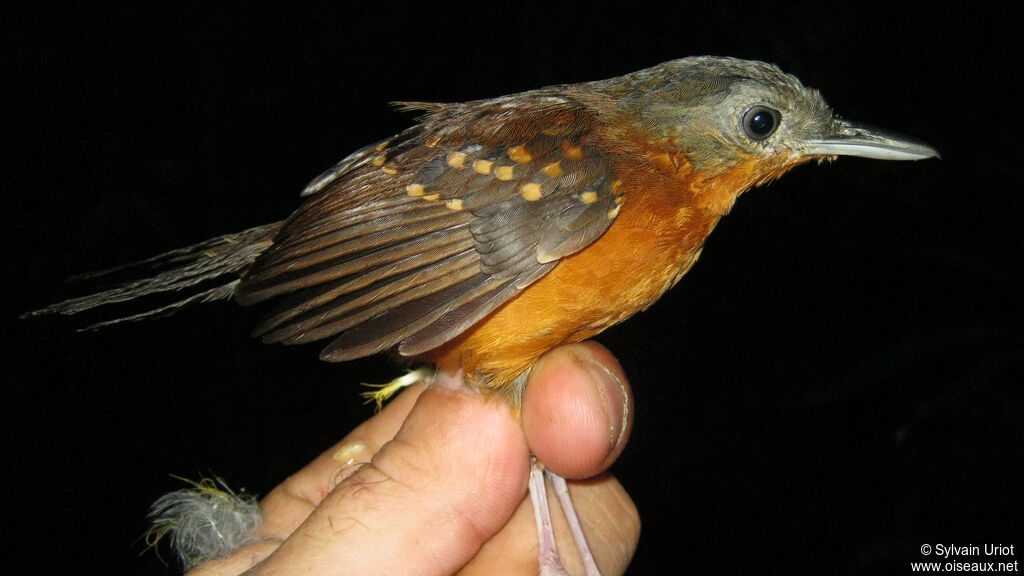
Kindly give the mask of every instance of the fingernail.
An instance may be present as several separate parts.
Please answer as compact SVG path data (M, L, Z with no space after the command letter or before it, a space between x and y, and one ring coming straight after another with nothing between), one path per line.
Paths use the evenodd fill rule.
M622 440L626 430L629 417L625 386L621 380L605 365L592 358L583 357L580 363L597 385L597 389L601 396L606 417L609 424L609 453L615 450Z

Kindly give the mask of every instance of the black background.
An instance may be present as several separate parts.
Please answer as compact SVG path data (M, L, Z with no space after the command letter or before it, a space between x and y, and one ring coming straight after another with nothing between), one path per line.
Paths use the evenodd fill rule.
M1019 558L1024 542L1021 486L1024 482L1024 355L1020 153L1020 20L1011 8L866 8L778 3L650 6L502 3L431 7L355 2L293 10L187 4L174 8L82 5L7 11L0 48L3 146L0 175L4 246L3 517L13 531L5 561L36 569L145 574L174 573L138 542L149 502L181 484L169 476L215 472L236 485L263 494L371 413L356 397L358 381L385 381L399 372L383 357L336 365L317 362L318 347L265 346L246 337L259 313L225 304L196 307L165 320L77 334L88 319L15 320L19 313L77 293L63 278L285 217L307 181L354 148L404 129L412 119L388 108L391 100L457 101L495 96L545 85L606 78L686 55L717 54L772 61L821 91L841 115L920 137L942 151L942 161L893 163L854 159L804 168L744 196L711 237L696 268L652 309L597 338L620 357L636 391L637 418L631 444L613 469L638 504L645 526L630 574L908 573L923 543L1014 544Z

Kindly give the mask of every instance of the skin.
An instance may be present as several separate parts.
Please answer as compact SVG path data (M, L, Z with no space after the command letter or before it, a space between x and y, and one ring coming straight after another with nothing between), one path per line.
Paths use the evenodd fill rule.
M533 370L524 395L521 418L517 419L501 399L458 390L412 386L313 462L284 481L263 500L264 521L259 530L263 540L244 547L230 556L203 564L189 573L193 576L264 574L515 574L534 576L537 572L537 532L526 488L531 452L538 455L548 468L566 478L588 478L571 484L570 490L600 568L605 575L623 574L636 547L640 525L637 510L620 484L606 472L625 446L632 423L632 396L625 376L615 358L599 344L586 342L559 347L543 357ZM579 560L553 493L549 493L559 548L569 573L580 572Z

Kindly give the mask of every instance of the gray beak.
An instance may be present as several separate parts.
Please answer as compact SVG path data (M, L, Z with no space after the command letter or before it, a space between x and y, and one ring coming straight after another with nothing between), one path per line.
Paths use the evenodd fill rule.
M810 156L853 156L884 160L917 160L940 157L937 150L921 142L871 127L838 119L835 120L836 132L835 136L822 139L812 139L804 142L801 153Z

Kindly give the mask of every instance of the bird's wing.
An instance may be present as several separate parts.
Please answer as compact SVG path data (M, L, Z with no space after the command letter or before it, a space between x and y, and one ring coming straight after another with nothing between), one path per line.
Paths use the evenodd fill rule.
M406 105L428 111L421 123L389 140L358 151L309 184L309 199L287 220L272 245L254 264L235 291L243 305L287 294L279 307L255 332L269 342L300 343L335 337L320 357L338 362L398 346L403 355L419 355L451 340L550 271L560 259L589 245L606 230L618 213L615 178L607 161L586 139L595 118L588 109L558 95L539 92L529 98L503 99L456 105Z

